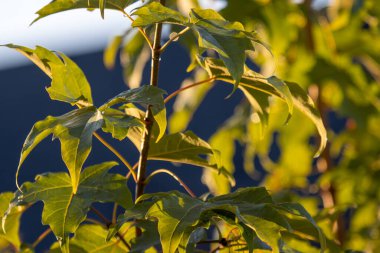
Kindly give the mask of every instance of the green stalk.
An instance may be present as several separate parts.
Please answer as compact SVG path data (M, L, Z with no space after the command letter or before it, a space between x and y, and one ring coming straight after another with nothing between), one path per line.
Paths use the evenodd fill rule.
M148 107L145 116L144 120L145 124L145 130L142 137L142 143L139 160L137 172L137 176L136 193L135 195L136 199L141 196L144 192L146 175L146 171L148 156L150 139L154 120L150 107ZM159 69L161 50L161 45L162 23L157 23L155 29L154 39L152 51L151 68L151 73L150 86L158 86L158 79ZM163 5L165 5L165 0L158 0Z

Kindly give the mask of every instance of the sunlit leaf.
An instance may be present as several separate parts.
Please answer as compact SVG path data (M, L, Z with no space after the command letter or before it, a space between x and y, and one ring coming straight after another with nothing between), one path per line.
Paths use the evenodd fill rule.
M228 178L231 184L234 185L234 181L232 177L225 169L220 162L220 160L218 152L212 149L210 145L190 131L182 133L178 133L166 135L159 141L156 143L151 143L148 156L148 159L153 160L159 160L175 162L194 165L197 166L214 169ZM201 156L209 155L213 157L215 163L211 163L205 158Z
M101 14L104 18L104 8L110 9L119 10L123 11L127 6L138 0L106 0L108 1L102 0L74 0L76 1L68 0L53 0L48 4L44 6L44 7L37 11L38 16L33 22L33 23L49 15L69 10L84 8L87 9L91 9L100 8Z
M49 94L51 99L66 102L73 104L82 101L92 104L91 88L83 72L73 61L63 54L59 54L63 61L59 63L51 62L49 65L51 69L52 75L52 81L51 86L46 89Z
M9 205L11 201L14 197L14 193L8 192L4 192L0 194L0 219L5 219L3 218L6 214L7 216L6 222L4 221L0 230L0 240L4 240L8 243L12 245L14 248L19 249L21 245L21 242L19 234L20 218L25 208L23 207L16 207L11 209L7 212ZM0 251L4 250L0 244Z
M143 127L143 123L138 119L132 116L130 116L118 110L110 108L107 108L103 113L102 115L104 120L104 124L102 128L103 131L106 132L111 133L112 137L121 140L125 139L127 137L129 129L132 127Z
M105 104L98 109L103 110L117 104L122 103L133 103L140 104L146 106L150 106L151 110L152 110L153 116L157 123L160 131L157 139L159 140L165 133L167 124L166 115L166 110L163 98L163 95L167 93L163 90L153 86L146 85L138 88L132 89L121 93L110 100Z
M67 248L68 238L71 233L75 233L80 223L84 221L92 203L97 202L115 202L126 208L132 204L132 198L127 186L125 177L117 174L109 174L108 171L118 163L113 162L108 162L88 167L81 173L78 188L74 195L70 178L67 173L49 173L37 176L35 183L27 182L22 185L21 190L17 192L11 206L17 206L40 201L44 201L44 207L42 215L42 224L50 226L63 248Z
M235 88L236 88L244 72L244 67L246 59L246 50L254 50L253 42L259 42L255 33L246 31L241 23L237 22L230 22L226 20L219 14L215 11L210 9L205 10L199 9L192 9L189 15L189 18L185 18L182 14L169 8L163 6L159 3L153 2L138 9L133 14L138 16L132 24L133 26L144 27L157 23L170 23L188 27L194 30L198 36L198 44L201 49L211 49L216 51L225 64L228 70L235 82Z
M82 70L70 59L65 55L61 53L56 53L45 48L38 46L34 49L16 45L8 44L7 47L12 48L21 53L34 63L52 79L51 86L46 89L51 99L74 104L79 103L85 106L93 104L91 92L91 88Z
M188 19L178 12L164 6L157 2L152 2L142 7L133 12L133 15L138 16L132 24L132 26L137 27L141 27L146 26L157 23L164 22L172 23L177 24L182 24L187 23Z
M228 22L218 13L212 10L193 9L190 14L191 21L194 25L194 30L196 30L199 35L198 43L201 48L212 49L218 52L219 56L223 61L234 81L236 86L237 86L244 72L244 68L246 57L245 50L254 50L252 39L253 35L248 35L242 24L237 22L233 23Z
M249 91L254 90L273 96L277 97L287 102L288 106L289 115L291 115L293 106L296 108L311 120L317 128L321 139L318 150L315 156L319 155L325 147L327 142L327 133L319 113L312 100L302 88L295 83L289 82L279 82L277 78L273 77L269 78L265 78L259 74L247 69L240 82L240 86L251 103L252 103L253 98ZM234 79L229 75L227 70L221 62L217 60L209 58L201 59L201 64L208 72L210 76L213 76L220 80L230 83L234 83ZM264 109L260 114L263 119L265 119ZM267 101L265 101L264 108L268 106ZM285 83L287 88L283 87ZM257 97L261 100L263 98ZM260 107L256 106L256 109Z
M178 252L185 252L193 233L202 228L209 229L211 218L216 217L241 228L246 240L254 239L255 235L266 244L270 246L273 252L279 252L282 246L281 239L281 232L286 231L291 234L294 230L290 227L288 218L285 214L291 215L292 213L283 213L283 208L279 205L273 202L272 198L264 188L259 187L255 188L242 188L233 193L219 196L203 201L175 191L166 193L146 194L139 198L136 205L131 209L126 211L123 218L119 219L121 223L138 217L157 220L158 226L163 252L167 253ZM304 215L308 216L307 213L301 215L303 221L307 223L309 222ZM251 246L255 242L249 242Z
M61 62L57 55L53 52L45 48L40 46L36 46L36 49L32 49L25 47L17 45L11 44L7 44L6 47L14 49L26 57L30 60L37 66L47 75L50 77L52 75L50 67L48 63L51 62L58 64Z
M49 116L45 119L36 123L33 127L26 139L22 149L18 170L31 151L44 139L51 134L53 134L55 138L59 138L61 145L61 150L62 158L66 165L69 171L74 192L76 191L78 185L80 172L85 161L91 151L92 141L92 136L94 132L102 127L103 123L103 118L101 113L94 107L86 107L86 108L74 110L68 113L58 117Z

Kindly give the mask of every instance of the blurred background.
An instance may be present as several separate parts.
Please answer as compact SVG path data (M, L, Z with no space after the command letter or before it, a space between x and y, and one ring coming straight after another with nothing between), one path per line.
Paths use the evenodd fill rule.
M380 113L380 33L379 29L380 7L376 0L296 0L224 0L218 1L172 0L172 7L183 11L199 4L220 10L226 19L241 22L250 30L255 30L270 47L272 54L260 46L255 53L249 55L249 64L267 76L275 74L283 79L296 82L309 92L321 112L329 133L329 146L319 159L312 159L317 141L315 127L297 112L287 126L283 126L284 106L278 101L273 101L271 108L272 115L263 140L255 135L256 127L242 95L238 91L229 99L224 98L231 92L230 88L216 85L211 89L199 89L179 97L168 105L169 129L172 132L190 129L221 151L229 170L235 174L237 187L263 185L273 193L278 201L296 201L302 203L314 216L329 238L345 248L365 252L380 252ZM144 54L142 49L130 49L127 42L121 49L121 58L110 71L103 64L103 51L115 35L124 35L131 24L122 14L114 11L106 11L106 18L102 21L98 11L75 10L50 16L29 26L36 17L35 12L50 1L15 0L0 3L0 44L12 43L33 48L38 45L67 54L82 68L92 86L95 104L100 104L129 87L149 83L149 65L143 55L139 60L129 57L134 53ZM50 100L44 89L51 82L38 68L32 65L22 56L12 50L0 47L0 107L2 111L0 146L0 191L15 191L14 177L22 145L33 124L49 115L59 116L71 109L68 105ZM180 41L171 46L162 57L160 84L169 93L177 89L185 78L189 82L205 75L200 69L188 74L186 69L191 60L191 46ZM60 156L58 141L44 140L22 166L20 182L31 181L36 174L52 171L66 171ZM225 181L214 174L204 173L198 168L170 165L191 187L197 195L210 191L215 194L222 194L231 190ZM41 226L39 215L43 204L36 204L23 216L21 233L26 242L33 242L46 227ZM93 150L86 165L117 159L94 139ZM104 135L128 160L137 161L137 150L127 142L117 142ZM176 182L157 176L147 191L166 191L179 188ZM138 66L144 70L142 76L137 75L127 66ZM40 251L55 239L51 236L39 246ZM100 210L110 214L111 206L99 205ZM315 252L306 244L299 252ZM166 27L165 34L166 38L175 27ZM127 173L120 165L113 172ZM136 36L132 34L124 41L133 41ZM226 143L232 143L232 149L224 149ZM161 184L163 180L169 180L172 184ZM204 185L197 180L203 175ZM240 127L243 121L248 128ZM152 166L162 165L155 162Z

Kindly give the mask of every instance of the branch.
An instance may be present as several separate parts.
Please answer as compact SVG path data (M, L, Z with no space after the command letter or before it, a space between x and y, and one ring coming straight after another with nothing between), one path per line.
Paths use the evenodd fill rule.
M186 90L202 84L209 83L217 79L217 77L215 76L212 77L205 80L188 85L181 88L175 91L169 95L165 98L164 103L166 103L172 99L172 98L176 96L180 93Z
M148 157L149 147L151 137L152 127L154 122L152 112L150 106L148 106L145 116L144 120L145 124L145 130L143 133L138 167L137 172L136 198L137 199L143 194L145 186L145 177ZM160 45L162 30L162 23L158 23L155 27L154 41L152 51L151 68L150 85L157 87L158 85L158 78L160 62L161 48L161 43ZM165 5L165 0L158 1L163 5Z
M197 197L189 187L173 172L169 170L165 169L159 169L154 171L146 178L145 183L146 184L148 184L153 177L154 176L161 173L165 173L169 175L177 181L187 192L191 197L195 198Z
M152 43L149 38L145 31L140 27L138 27L139 32L140 32L147 42L150 48L153 49L153 47ZM123 10L121 10L124 15L133 23L135 21L128 13Z
M186 27L174 36L169 39L161 48L160 51L163 52L164 52L164 51L171 43L184 34L191 29L189 28L191 27Z

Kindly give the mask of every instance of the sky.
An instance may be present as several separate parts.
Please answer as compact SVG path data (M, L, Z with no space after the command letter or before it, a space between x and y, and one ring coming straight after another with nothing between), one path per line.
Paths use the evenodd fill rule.
M128 19L119 12L110 10L106 10L105 14L106 18L102 20L98 11L89 12L84 9L64 12L46 17L29 26L32 21L38 16L34 13L45 5L51 0L24 0L10 1L2 0L0 3L0 45L11 43L35 48L35 45L40 45L56 51L62 51L69 55L74 55L79 53L86 53L96 51L104 47L113 36L123 33L130 25ZM0 46L0 69L11 67L27 61L22 56L12 50Z
M68 11L52 15L42 19L30 26L31 22L37 17L36 12L52 0L0 0L0 45L11 43L30 47L34 48L37 45L43 46L49 49L63 52L71 56L79 54L83 54L98 51L104 48L113 36L121 34L130 26L130 22L119 11L106 10L106 18L102 21L98 10L90 12L84 9ZM13 50L2 47L0 47L0 69L11 68L18 65L27 63L26 59ZM201 0L203 7L220 9L223 5L223 0ZM317 8L327 3L329 0L316 0L315 3Z

